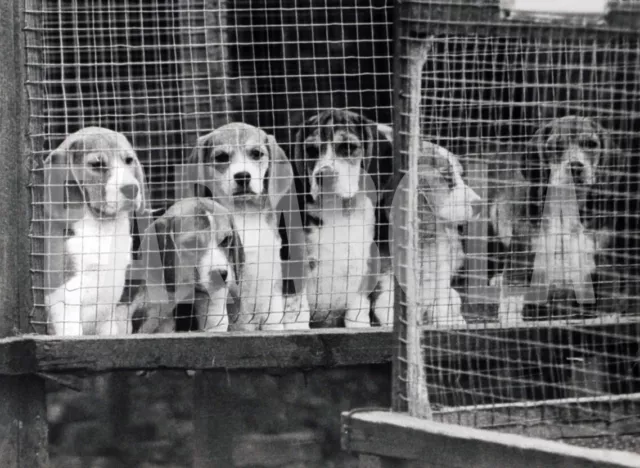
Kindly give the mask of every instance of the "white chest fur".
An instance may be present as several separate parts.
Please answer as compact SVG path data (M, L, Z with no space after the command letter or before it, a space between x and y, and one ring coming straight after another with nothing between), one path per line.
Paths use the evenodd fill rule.
M585 230L582 225L574 220L556 217L543 221L543 226L539 235L533 239L532 249L535 253L534 266L534 276L545 278L549 285L572 285L582 300L582 294L586 293L590 296L589 290L590 282L589 274L595 269L595 256L596 244L593 235Z
M55 333L69 335L81 334L110 333L100 328L117 328L118 324L110 323L114 320L113 312L123 292L127 268L131 261L131 247L130 222L127 214L113 220L97 220L88 213L84 218L74 223L72 236L65 241L64 250L67 264L71 264L73 273L63 284L46 297L46 301Z
M368 267L374 235L375 217L372 203L368 197L362 196L355 208L344 210L342 206L332 207L324 207L319 212L322 225L313 227L307 237L308 256L312 266L308 288L309 303L314 314L321 312L333 312L345 310L348 306L350 296L359 294L365 274L368 272Z
M440 294L447 294L451 286L452 279L456 272L463 266L464 254L459 236L456 229L450 229L442 228L433 240L420 247L419 252L418 284L421 289L422 300L429 305Z
M268 213L248 211L234 214L234 220L244 248L245 261L240 288L243 312L250 315L254 315L254 323L266 323L281 319L284 308L282 293L282 276L280 256L281 240L276 228L269 219Z

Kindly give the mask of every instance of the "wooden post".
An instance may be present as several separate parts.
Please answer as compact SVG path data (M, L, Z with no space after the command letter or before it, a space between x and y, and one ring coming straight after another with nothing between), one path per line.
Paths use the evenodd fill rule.
M26 102L23 90L24 49L22 0L8 0L0 3L0 176L0 269L0 338L28 331L29 312L31 308L29 245L30 199L28 190L29 170L26 148ZM35 468L48 466L46 405L44 381L38 377L28 376L0 376L0 465L4 468Z

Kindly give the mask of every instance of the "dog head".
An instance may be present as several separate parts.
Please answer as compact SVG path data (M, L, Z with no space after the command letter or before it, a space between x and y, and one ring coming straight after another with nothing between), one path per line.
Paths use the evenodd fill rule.
M146 205L145 184L144 171L131 145L125 136L120 133L100 127L88 127L72 134L65 139L59 147L50 153L44 162L46 191L45 198L45 208L51 211L52 219L77 219L82 217L86 206L96 218L113 218L122 213L143 209Z
M522 171L525 178L532 184L553 185L573 184L577 189L588 188L596 184L601 173L616 170L610 166L617 152L614 150L609 132L589 117L566 116L551 121L539 129L532 139L527 156L522 165Z
M293 182L293 170L284 152L276 142L274 137L255 127L242 123L232 123L221 127L200 138L190 158L190 163L196 165L198 173L197 194L201 196L212 196L227 203L243 203L250 202L257 203L265 199L264 195L268 195L271 206L276 207L283 196L291 189Z
M390 150L383 155L380 149L382 144L390 145L391 129L378 124L356 113L341 109L328 109L306 120L302 127L297 133L294 157L297 172L305 181L305 190L315 202L322 195L333 195L345 200L353 198L361 190L373 191L380 190L392 175L392 156ZM368 187L367 182L373 183L373 187Z
M210 293L218 289L227 287L240 278L244 259L242 244L235 228L232 217L227 209L213 200L202 198L187 198L176 203L172 206L146 230L143 243L143 255L148 256L144 262L149 271L146 283L155 285L164 284L169 292L180 297L179 287L186 287L184 296L189 296L193 289ZM176 296L176 300L185 299Z
M423 214L434 217L437 221L457 225L470 221L478 217L481 212L482 201L475 191L466 184L463 178L463 168L459 160L455 155L444 148L426 141L422 141L421 153L418 160L419 211Z

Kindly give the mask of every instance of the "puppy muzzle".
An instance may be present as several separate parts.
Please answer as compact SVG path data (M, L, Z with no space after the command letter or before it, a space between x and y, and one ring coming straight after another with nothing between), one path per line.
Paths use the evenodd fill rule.
M337 178L338 174L334 168L330 166L323 166L317 170L314 177L319 187L329 187L334 183Z

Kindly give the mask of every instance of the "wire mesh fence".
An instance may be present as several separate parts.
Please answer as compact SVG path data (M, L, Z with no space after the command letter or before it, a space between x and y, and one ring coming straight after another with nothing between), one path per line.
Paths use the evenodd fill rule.
M563 21L535 23L508 20L496 1L447 1L406 1L398 11L400 96L397 108L403 125L398 131L398 174L401 179L391 213L400 221L394 224L395 267L403 292L399 328L404 344L401 359L401 398L412 415L458 424L562 440L573 443L637 450L638 325L638 149L639 39L634 29Z
M278 329L291 318L293 328L344 323L345 309L351 309L347 324L370 326L372 310L370 293L379 296L382 287L368 281L369 263L379 264L373 235L379 233L376 209L379 187L372 189L365 182L368 165L384 151L386 164L391 164L390 128L391 114L392 2L343 0L281 2L232 0L221 1L101 0L71 2L26 0L25 5L30 142L34 157L32 240L35 306L32 322L36 330L68 335L199 329L253 328ZM358 212L353 220L339 214L341 209L313 205L314 198L339 199L344 213ZM303 193L321 179L320 170L326 170L323 193ZM314 149L320 151L326 165L308 163ZM352 110L325 118L320 113L329 108ZM336 180L344 168L344 187L338 190ZM197 195L217 202L186 200ZM390 177L392 169L371 165ZM351 206L348 197L358 192L358 201ZM375 174L367 179L379 184L383 181ZM307 217L327 223L308 224ZM392 296L387 279L385 295Z

